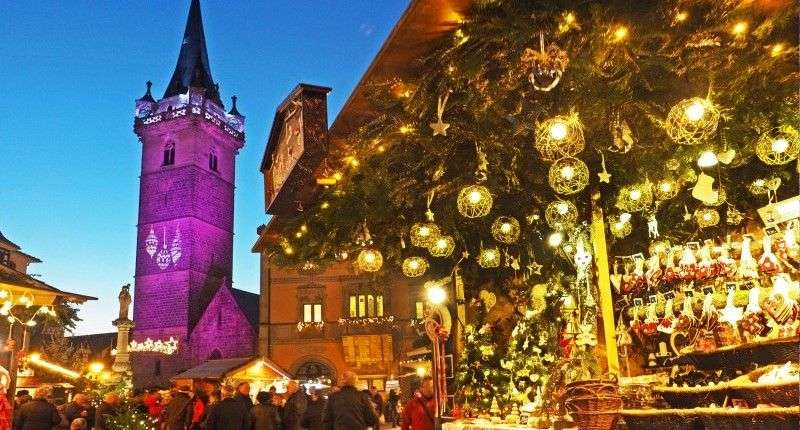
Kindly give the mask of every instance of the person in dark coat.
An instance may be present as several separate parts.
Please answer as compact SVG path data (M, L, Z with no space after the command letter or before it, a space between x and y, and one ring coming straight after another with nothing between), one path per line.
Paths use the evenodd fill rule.
M61 417L54 405L47 400L52 388L48 386L42 386L36 389L33 399L27 402L20 407L18 415L15 416L14 427L15 430L50 430L55 426L61 423Z
M185 430L191 421L192 406L192 400L190 394L189 386L182 386L173 395L165 410L165 423L164 430Z
M110 392L105 395L103 401L96 410L94 430L110 430L110 420L119 414L119 408L121 401L120 396L114 392Z
M250 411L241 399L234 399L234 390L229 387L223 387L222 392L223 399L210 408L208 414L205 425L205 430L251 430L252 426Z
M64 415L68 423L72 423L75 419L80 418L86 419L88 428L92 428L94 425L94 418L95 412L91 404L87 395L83 393L74 394L72 401L64 406Z
M250 411L252 423L252 430L280 430L282 421L278 408L272 403L272 393L262 391L258 393L256 397L258 404L253 406Z
M391 389L388 394L387 407L387 413L385 416L387 421L391 420L392 427L396 427L400 425L400 414L398 411L398 406L400 399L400 397L394 389Z
M300 387L298 381L293 380L288 382L287 387L287 397L283 412L283 422L284 430L301 430L302 428L301 423L307 407L307 397L305 393Z
M302 427L308 430L323 430L323 418L326 400L319 395L314 388L310 388L309 393L306 410L301 423Z
M337 392L332 394L328 399L324 414L323 425L324 430L364 430L368 427L378 428L380 424L378 415L374 409L368 395L358 391L355 387L358 378L356 374L350 371L345 371L342 376L342 388Z
M384 400L382 396L378 392L376 386L370 386L369 393L377 414L378 414L379 418L384 412Z

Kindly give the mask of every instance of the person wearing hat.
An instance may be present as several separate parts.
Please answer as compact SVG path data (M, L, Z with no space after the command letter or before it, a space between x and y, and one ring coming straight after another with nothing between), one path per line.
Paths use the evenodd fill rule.
M191 392L188 386L181 386L173 395L171 400L166 408L165 415L165 430L185 430L191 422L192 415L191 400Z

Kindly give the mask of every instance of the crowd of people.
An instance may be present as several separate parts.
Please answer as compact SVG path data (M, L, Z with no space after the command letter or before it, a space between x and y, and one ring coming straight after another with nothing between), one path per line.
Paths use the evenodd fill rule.
M357 390L358 378L356 374L348 371L343 374L338 386L332 387L327 398L311 387L307 390L296 381L288 381L285 393L277 393L274 387L255 394L256 404L251 399L251 386L245 381L234 387L225 385L209 394L202 390L191 391L188 386L181 386L167 392L152 390L132 395L129 399L122 399L119 394L112 392L104 395L99 405L93 405L89 396L83 393L74 394L70 402L57 405L51 396L52 389L47 386L38 387L32 396L27 392L19 392L14 400L13 427L10 419L11 409L9 404L0 402L0 430L114 430L113 421L123 410L123 404L148 418L156 430L366 430L400 426L402 430L434 430L433 384L430 379L424 379L418 391L402 406L398 392L391 389L385 399L373 386L368 390Z

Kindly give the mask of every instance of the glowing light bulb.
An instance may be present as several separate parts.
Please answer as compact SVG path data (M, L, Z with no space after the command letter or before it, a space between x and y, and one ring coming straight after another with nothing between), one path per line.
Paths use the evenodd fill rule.
M564 19L567 24L571 24L575 22L575 15L571 12L569 12L564 18Z
M372 263L375 261L376 257L374 253L370 251L369 250L366 254L365 252L364 258L367 263Z
M500 228L501 232L506 233L507 233L511 232L512 228L511 224L506 222L504 223L502 223Z
M616 231L621 231L624 229L625 223L621 221L619 221L614 224Z
M426 294L428 301L433 304L437 305L445 302L447 297L447 293L442 287L438 286L432 286L427 289Z
M770 51L771 56L774 57L780 56L783 52L784 50L784 46L782 43L778 43L774 45L773 45Z
M329 208L330 204L326 201L324 202L322 202L320 206L321 209L325 209Z
M443 238L441 238L436 241L436 247L439 249L445 249L447 246L447 240Z
M489 250L485 250L484 253L484 259L488 261L492 261L496 260L498 256L496 251L491 249Z
M409 263L409 267L413 270L415 270L419 268L419 262L416 260L411 260Z
M555 140L562 140L567 137L568 131L567 125L561 121L557 121L550 126L549 133L551 138Z
M766 182L764 179L758 179L754 181L754 185L758 186L756 187L761 187L765 186Z
M548 244L552 247L558 247L563 241L563 234L559 232L553 232L548 238Z
M629 31L627 27L623 26L620 26L614 31L613 36L613 40L616 42L620 42L624 40L628 37Z
M477 204L478 203L482 200L482 196L480 192L476 190L474 190L469 193L468 197L469 201L473 204Z
M418 367L416 370L416 372L417 376L421 378L425 377L425 376L427 372L425 368L423 367Z
M681 12L680 12L675 16L675 20L678 22L683 22L687 20L688 18L688 13L684 11Z
M685 112L687 119L694 122L699 121L704 116L705 112L705 107L703 103L699 101L696 101L687 107Z
M789 143L787 139L783 138L780 138L773 140L771 144L771 150L774 152L778 153L782 153L786 151L789 147Z
M563 178L568 179L572 179L574 176L575 172L573 167L569 166L563 166L561 170L561 174Z
M290 246L288 246L284 248L284 253L287 255L292 255L294 252L293 248Z
M703 214L703 219L708 222L712 220L713 217L711 213L709 212L707 212Z
M343 178L343 176L341 172L334 172L333 177L336 181L341 181Z
M698 159L697 163L699 167L704 168L712 167L718 165L718 159L716 155L711 151L704 151Z
M428 237L430 234L430 228L426 226L423 226L419 228L418 232L419 236L426 237Z
M632 190L631 190L629 195L630 199L634 201L638 201L641 198L642 194L640 190L636 189Z
M622 224L629 222L631 218L632 217L630 213L624 212L620 214L619 219Z
M412 126L408 125L402 125L399 130L401 134L406 134L410 133L414 131L414 129Z
M303 234L303 233L299 231L295 233L295 237L297 238L301 238Z
M556 206L557 212L561 215L565 215L569 210L569 205L565 202L561 202Z
M736 36L740 36L744 35L748 28L748 23L744 21L739 21L741 22L738 22L733 26L731 30L732 34Z
M671 191L672 189L672 184L668 181L664 181L659 184L659 188L662 192L667 193Z

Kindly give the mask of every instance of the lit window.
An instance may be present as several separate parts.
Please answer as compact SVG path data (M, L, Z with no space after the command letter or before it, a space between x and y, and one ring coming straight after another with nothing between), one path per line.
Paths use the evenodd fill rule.
M349 317L354 318L356 318L358 315L357 296L350 296L349 299Z
M215 152L215 151L212 150L209 154L209 169L216 172L218 171L218 158Z
M423 319L425 315L425 309L424 302L418 301L415 304L415 318L418 319Z
M175 144L171 142L165 146L163 153L163 159L162 166L174 165L175 159Z
M307 323L316 322L322 322L322 304L304 304L303 309L303 322Z
M376 316L381 317L383 317L384 313L383 304L383 297L383 295L376 296Z
M384 317L384 299L382 295L353 295L349 297L349 317L351 318Z
M375 315L375 304L373 295L368 295L367 298L367 316L370 317L374 317Z
M358 295L358 300L359 310L358 317L365 317L366 315L366 298L364 295L360 295L359 297Z

